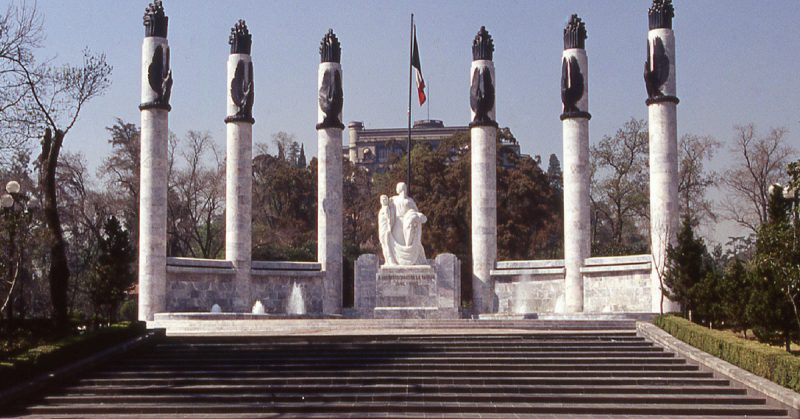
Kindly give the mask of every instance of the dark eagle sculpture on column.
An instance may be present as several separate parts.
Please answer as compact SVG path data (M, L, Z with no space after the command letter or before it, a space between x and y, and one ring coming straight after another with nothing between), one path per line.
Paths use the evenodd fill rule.
M652 51L651 53L651 43L648 39L647 46L647 60L644 67L644 76L648 98L650 99L665 96L661 89L669 78L670 68L670 61L665 49L662 39L659 37L654 37Z
M154 103L159 105L168 106L170 98L172 85L173 81L170 66L170 53L169 48L159 45L155 48L151 62L148 67L148 81L151 88L157 95Z
M475 115L472 122L473 125L494 124L494 122L488 114L494 108L495 100L495 91L490 70L486 67L479 67L474 69L470 92L470 102L471 108Z
M324 115L323 121L317 127L318 129L325 128L339 128L343 129L344 127L339 118L343 108L343 92L341 75L339 71L332 69L326 69L323 75L321 86L319 92L319 105Z
M581 72L577 58L573 56L568 59L565 56L562 61L561 95L563 107L563 113L580 112L577 106L577 102L582 98L584 91L584 78Z
M239 60L236 67L230 88L232 101L237 106L237 116L246 117L251 117L254 98L253 65L252 62L245 64L244 60Z

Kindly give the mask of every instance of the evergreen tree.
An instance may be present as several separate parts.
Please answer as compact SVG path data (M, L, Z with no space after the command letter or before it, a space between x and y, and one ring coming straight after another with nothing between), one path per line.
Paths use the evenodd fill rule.
M300 150L299 155L296 166L299 168L304 168L308 165L307 164L306 158L304 150L304 146L302 143L300 146Z
M797 232L791 216L791 208L782 195L783 189L777 185L770 189L768 216L768 222L759 228L756 243L756 253L752 261L754 287L748 308L748 313L754 325L753 330L757 337L761 340L777 344L783 344L788 352L791 342L800 340L800 316L797 311L800 304L800 287L798 283L800 276L800 245Z
M747 304L750 300L752 293L752 285L751 278L746 269L745 265L737 258L733 258L727 265L723 274L720 279L719 290L719 294L722 316L727 326L731 327L734 331L740 331L746 334L747 329L751 327L751 323L747 315Z
M96 324L102 318L109 322L115 321L118 308L125 298L126 291L131 288L134 282L134 276L132 270L132 264L135 259L128 232L124 230L116 217L112 216L105 221L103 228L103 234L100 238L99 245L100 250L95 268L90 276L88 284L89 297L94 308Z
M698 297L702 297L701 286L702 282L710 272L710 263L706 255L706 249L702 239L694 236L691 221L688 217L684 217L680 231L675 246L670 245L667 250L668 266L664 276L665 294L669 298L680 303L683 316L689 316L690 312L696 312L698 307ZM704 284L708 288L714 288L709 284Z
M560 162L556 155L557 154L551 154L549 158L549 163L547 171L547 176L550 183L551 188L557 191L557 193L561 194L563 190L563 174Z
M300 150L300 146L297 141L292 141L289 146L287 152L286 158L289 163L294 166L299 167L298 163L299 159Z

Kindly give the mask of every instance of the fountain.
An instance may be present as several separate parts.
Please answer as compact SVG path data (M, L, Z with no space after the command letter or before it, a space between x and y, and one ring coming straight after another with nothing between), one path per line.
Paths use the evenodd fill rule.
M265 309L261 301L256 301L252 309L252 314L265 314Z
M222 312L222 310L220 306L218 304L214 304L211 308L211 313L217 314Z
M302 289L295 281L288 301L286 312L290 315L302 315L306 314L306 310L305 303L303 298Z

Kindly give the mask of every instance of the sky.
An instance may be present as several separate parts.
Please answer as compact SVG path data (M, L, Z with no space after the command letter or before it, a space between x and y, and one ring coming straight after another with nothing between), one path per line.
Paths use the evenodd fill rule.
M646 45L648 0L426 1L253 1L165 0L174 83L171 102L170 129L181 137L189 129L209 131L219 145L224 145L227 43L231 27L239 19L245 19L252 35L255 88L254 142L271 142L271 135L281 130L295 135L310 156L316 155L316 128L318 43L330 27L341 41L345 101L343 121L362 120L367 128L405 127L407 119L410 14L415 14L422 69L429 90L430 118L443 120L447 126L469 123L469 74L472 38L485 25L495 41L497 122L512 129L525 154L540 155L545 163L552 152L562 158L560 81L563 26L574 12L584 20L588 31L590 139L592 145L614 132L632 117L646 119L645 90L642 74ZM789 143L800 150L800 75L800 32L796 27L800 9L799 0L675 0L676 67L679 134L712 135L724 145L711 167L722 172L734 157L727 153L735 125L753 123L764 133L773 126L789 128ZM105 128L118 118L139 124L142 18L147 0L40 0L36 6L43 15L46 40L37 57L53 59L54 63L80 63L83 48L105 53L113 68L112 85L105 95L90 102L65 141L65 150L84 153L90 167L97 167L111 149ZM428 108L412 104L413 119L426 119Z

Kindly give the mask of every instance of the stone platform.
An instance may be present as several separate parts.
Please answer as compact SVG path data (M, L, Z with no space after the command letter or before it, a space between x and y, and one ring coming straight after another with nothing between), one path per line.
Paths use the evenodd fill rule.
M493 334L502 335L513 333L547 333L566 330L578 333L605 330L633 329L636 321L630 320L588 321L578 320L517 320L441 319L363 319L283 317L279 316L227 313L216 314L206 313L156 313L154 321L147 323L148 328L164 329L168 336L362 336L415 335L424 334L447 335Z
M358 317L382 319L460 319L460 262L453 254L440 254L427 265L395 266L380 266L378 257L373 254L360 255L355 267L355 312Z
M481 314L477 317L482 320L528 320L532 319L556 321L602 321L625 320L631 320L651 322L659 313L638 312L608 313L589 313L585 312L577 313L500 313Z

